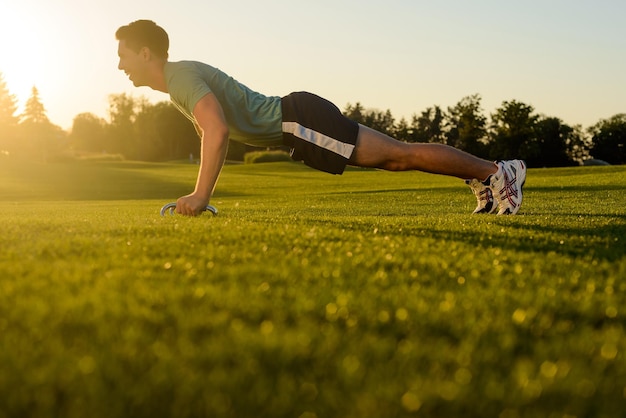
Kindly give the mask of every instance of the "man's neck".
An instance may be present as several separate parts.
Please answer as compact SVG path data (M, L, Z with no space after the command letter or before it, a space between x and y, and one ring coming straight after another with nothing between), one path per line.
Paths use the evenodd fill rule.
M167 84L165 78L165 73L164 68L167 63L167 60L164 60L156 67L153 76L153 80L150 86L153 90L156 90L164 93L168 93Z

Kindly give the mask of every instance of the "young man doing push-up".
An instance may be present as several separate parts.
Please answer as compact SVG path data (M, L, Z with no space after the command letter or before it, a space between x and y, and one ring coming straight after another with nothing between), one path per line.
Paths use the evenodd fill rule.
M218 69L197 61L168 62L169 37L163 28L148 20L139 20L117 29L119 69L126 73L135 86L146 86L169 95L175 106L195 124L201 134L201 155L199 171L194 192L177 200L176 211L182 215L198 216L208 205L224 163L229 139L260 147L287 146L291 148L292 158L316 169L335 174L341 174L347 165L378 168L393 171L414 170L457 177L464 180L475 194L478 204L473 213L517 214L522 202L522 190L526 175L526 164L520 160L501 161L493 163L446 145L425 143L404 143L346 118L336 106L324 99L308 92L296 92L285 97L267 96L252 90Z

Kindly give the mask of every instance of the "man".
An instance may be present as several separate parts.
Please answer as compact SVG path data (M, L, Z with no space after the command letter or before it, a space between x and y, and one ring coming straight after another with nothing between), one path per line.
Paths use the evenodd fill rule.
M195 190L177 200L176 212L184 215L195 216L201 213L209 202L224 163L229 139L252 145L264 147L287 145L291 148L292 158L319 170L340 175L347 165L379 168L392 171L418 170L431 173L454 176L465 180L475 194L478 204L473 213L516 214L522 204L522 190L526 175L526 166L522 160L490 162L442 144L405 143L347 119L336 106L324 99L307 92L293 93L283 98L265 96L250 89L218 69L203 63L192 61L168 62L169 37L165 31L150 20L139 20L117 29L119 63L118 68L126 73L135 86L145 86L169 94L173 104L195 124L201 136L201 159Z

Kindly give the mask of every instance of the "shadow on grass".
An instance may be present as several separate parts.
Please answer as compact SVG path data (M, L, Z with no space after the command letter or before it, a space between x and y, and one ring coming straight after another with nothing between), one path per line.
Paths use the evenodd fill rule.
M454 186L450 186L446 187L442 186L438 187L429 187L426 186L422 187L409 188L393 189L383 189L361 190L348 191L332 192L324 192L324 194L331 195L358 195L394 193L413 193L436 192L444 192L448 193L451 190L458 189Z
M614 262L624 259L626 252L626 215L585 214L579 216L583 219L607 219L600 222L593 222L576 226L574 222L568 222L566 227L536 222L537 217L521 215L519 220L508 217L490 217L488 224L483 223L483 218L475 222L467 218L460 222L465 225L461 228L448 228L445 223L437 221L433 223L428 222L429 218L421 219L408 217L406 222L379 223L375 221L379 216L353 224L325 218L307 221L315 224L334 227L344 230L358 231L379 229L379 233L390 236L396 235L416 237L441 241L455 242L475 248L477 252L496 248L527 253L537 253L541 258L550 253L559 254L576 258ZM365 226L363 222L367 223L372 222L371 227ZM578 217L575 213L569 217Z
M173 165L170 171L165 164L158 164L127 162L117 162L115 163L77 163L55 164L31 164L7 166L0 168L0 193L3 201L90 200L126 200L149 199L172 199L190 193L194 187L198 167L190 164L188 170L181 171L181 167ZM227 192L221 191L215 195L221 197L228 196Z
M566 226L557 226L550 224L513 224L506 222L499 224L503 228L510 228L517 232L502 234L489 234L486 240L475 233L464 233L463 241L476 245L505 248L525 252L535 252L544 255L551 252L579 258L586 258L614 262L623 258L626 253L626 228L625 217L600 214L580 215L581 219L598 218L615 219L617 222L600 226L596 225L585 225L573 226L571 222ZM570 214L570 216L576 217L578 215Z
M603 184L598 186L588 185L579 185L557 186L537 186L525 187L524 191L540 192L545 193L565 192L572 193L583 193L590 192L597 193L603 191L615 191L626 192L626 187L622 185L612 184Z

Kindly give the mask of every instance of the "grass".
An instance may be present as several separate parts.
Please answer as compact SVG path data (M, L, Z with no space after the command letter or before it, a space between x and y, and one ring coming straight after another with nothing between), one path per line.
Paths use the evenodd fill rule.
M195 165L123 163L27 164L0 159L0 210L4 220L0 235L0 417L389 417L621 417L626 399L626 214L626 167L536 169L529 172L522 214L512 217L470 216L475 200L459 180L419 173L393 173L352 169L339 178L288 163L225 167L213 202L221 214L190 219L158 216L161 205L189 192L197 173Z

